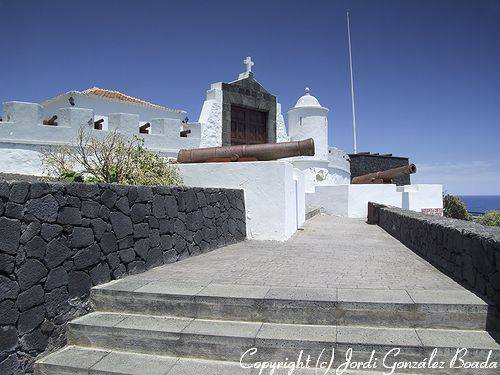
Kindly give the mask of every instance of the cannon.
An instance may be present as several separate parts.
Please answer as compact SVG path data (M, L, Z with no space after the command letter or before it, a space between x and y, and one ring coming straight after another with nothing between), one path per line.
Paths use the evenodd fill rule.
M98 130L102 130L103 122L104 124L104 119L102 118L96 121L94 121L94 129Z
M181 163L227 162L260 161L278 160L276 159L298 156L314 156L314 142L312 138L300 141L266 144L242 145L229 146L205 148L185 150L180 150L178 154L177 161Z
M57 126L57 121L56 121L58 117L57 116L56 114L49 119L47 120L43 120L43 125Z
M393 183L393 178L403 175L407 175L412 174L416 172L416 168L415 164L409 164L409 165L377 172L363 175L353 178L352 181L353 184L388 184Z

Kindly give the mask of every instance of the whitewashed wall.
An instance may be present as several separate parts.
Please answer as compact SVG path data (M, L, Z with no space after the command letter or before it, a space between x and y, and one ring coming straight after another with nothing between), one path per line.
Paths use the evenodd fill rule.
M303 201L300 196L303 192L300 172L295 172L291 163L280 161L271 161L267 162L219 163L185 164L180 164L179 168L186 186L201 187L233 188L245 190L245 201L247 216L247 237L262 240L273 240L284 241L294 234L298 227L298 223L302 222L304 213ZM297 185L299 190L297 194Z

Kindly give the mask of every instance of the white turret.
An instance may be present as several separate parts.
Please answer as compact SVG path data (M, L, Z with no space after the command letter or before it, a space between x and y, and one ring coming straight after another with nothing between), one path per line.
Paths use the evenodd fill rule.
M288 111L288 118L289 134L292 141L304 140L308 138L313 138L315 143L315 155L313 159L327 161L329 152L328 143L328 122L327 118L328 108L322 107L316 97L311 96L307 87L303 96L299 98L295 106Z

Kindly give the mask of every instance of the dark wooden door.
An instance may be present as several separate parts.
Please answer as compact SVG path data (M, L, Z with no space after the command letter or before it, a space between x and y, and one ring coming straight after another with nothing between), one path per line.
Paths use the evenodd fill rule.
M231 106L231 145L254 144L258 144L267 143L268 139L267 134L267 121L268 113L236 106Z

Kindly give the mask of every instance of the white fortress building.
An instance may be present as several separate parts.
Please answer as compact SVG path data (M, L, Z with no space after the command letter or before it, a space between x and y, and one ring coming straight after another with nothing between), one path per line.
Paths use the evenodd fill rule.
M246 70L234 81L213 83L208 91L197 122L186 122L186 111L169 108L118 92L93 87L83 91L70 91L40 103L13 101L4 103L0 124L0 173L43 176L45 172L41 159L42 149L56 145L72 145L76 138L78 129L83 126L90 127L97 138L115 130L125 135L143 137L146 147L166 157L175 157L180 149L234 145L285 142L314 138L315 155L262 162L178 164L186 186L240 188L245 190L247 217L247 233L250 238L282 241L288 239L304 223L307 213L323 212L328 214L360 218L366 217L368 200L418 211L439 212L442 208L442 185L411 185L399 187L393 184L377 185L350 185L350 165L347 153L328 144L331 125L328 121L329 109L322 106L319 100L311 94L309 88L288 111L288 124L285 123L281 105L275 96L254 79L251 57L244 59Z

